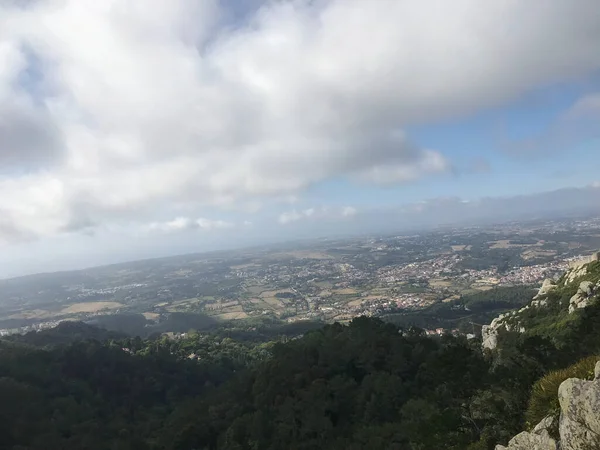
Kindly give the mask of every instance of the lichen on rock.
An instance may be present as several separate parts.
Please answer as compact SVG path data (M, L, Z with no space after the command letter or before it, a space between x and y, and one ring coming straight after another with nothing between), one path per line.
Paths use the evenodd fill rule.
M530 432L522 432L511 439L507 446L497 445L494 450L591 450L600 449L600 362L597 362L594 369L595 378L592 382L576 378L570 378L561 383L557 393L560 405L558 428L559 440L552 438L551 431L556 425L556 417L550 416L546 417Z

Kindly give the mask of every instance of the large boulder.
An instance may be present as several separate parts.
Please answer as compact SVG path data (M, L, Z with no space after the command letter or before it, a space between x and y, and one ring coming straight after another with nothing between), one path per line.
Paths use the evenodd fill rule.
M571 314L580 308L584 308L587 304L587 297L582 295L578 292L572 297L571 298L569 302L569 314Z
M580 283L577 293L570 299L569 306L569 312L570 314L577 310L577 309L584 308L589 304L592 298L596 293L598 289L596 285L589 281L584 281Z
M571 263L569 269L566 274L565 281L567 284L572 282L578 278L587 274L588 272L588 264L591 263L596 262L600 260L600 252L596 252L590 256L580 259Z
M544 430L540 434L525 432L520 433L511 440L507 448L509 450L557 450L557 442L549 435L548 431Z
M548 431L553 424L555 420L553 417L548 417L543 420L534 428L532 432L523 432L511 439L507 447L499 445L496 446L495 450L556 450L559 448L556 440L551 437Z
M498 329L491 325L484 325L482 328L482 345L484 349L494 350L497 346L498 340Z
M561 440L561 450L586 450L600 448L600 361L596 366L595 373L596 377L594 381L587 381L574 378L566 380L560 385L558 394L561 410L559 429Z
M539 290L535 297L532 297L534 301L544 297L549 293L555 289L557 288L557 286L554 281L553 279L545 279L542 284L542 285Z
M575 378L568 379L561 383L558 392L560 407L560 415L558 421L558 429L559 439L557 442L550 433L556 433L557 418L553 416L546 417L530 432L523 432L511 439L507 447L500 445L495 446L495 450L595 450L600 449L600 362L596 363L594 374L594 381L588 381Z
M594 284L590 281L585 281L581 282L579 287L577 292L588 297L592 295L594 292L595 288Z

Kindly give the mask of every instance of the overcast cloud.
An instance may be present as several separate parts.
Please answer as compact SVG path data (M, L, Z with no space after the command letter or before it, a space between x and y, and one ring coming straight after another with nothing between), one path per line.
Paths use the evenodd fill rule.
M396 185L451 173L454 162L440 149L419 147L405 130L410 126L465 115L508 102L532 88L580 78L600 69L600 10L597 0L418 0L337 0L269 2L237 23L217 0L39 0L20 7L18 2L1 2L0 11L0 242L38 238L118 223L164 230L175 228L223 228L230 222L219 218L199 219L207 208L238 208L251 202L296 195L318 182L343 177L358 183ZM582 101L579 110L597 110L597 97Z

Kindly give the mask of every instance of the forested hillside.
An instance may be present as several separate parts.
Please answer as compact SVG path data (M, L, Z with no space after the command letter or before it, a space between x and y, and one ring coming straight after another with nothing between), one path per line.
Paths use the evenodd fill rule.
M297 339L290 335L246 332L232 333L190 334L176 341L165 337L143 340L73 324L48 332L0 342L0 448L19 450L58 449L180 449L299 450L326 449L363 450L493 449L530 425L532 399L542 413L555 400L532 398L532 387L543 375L566 367L587 356L600 354L600 305L593 303L574 312L560 327L560 333L549 337L546 327L537 327L544 332L504 332L495 351L482 351L480 340L454 336L428 337L420 328L404 328L372 318L357 318L347 325L333 324L309 332ZM544 324L554 309L544 311ZM564 317L558 308L555 317Z

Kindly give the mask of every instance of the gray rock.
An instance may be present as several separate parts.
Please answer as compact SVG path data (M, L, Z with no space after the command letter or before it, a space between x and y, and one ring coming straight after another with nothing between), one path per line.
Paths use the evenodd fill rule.
M570 269L567 271L565 281L567 284L571 283L580 277L588 273L588 264L598 260L593 257L588 257L576 262L570 264Z
M589 302L589 298L585 295L582 294L578 292L578 293L573 296L570 300L569 305L569 314L573 313L575 310L586 307L587 306Z
M587 450L600 447L600 381L586 381L573 378L565 381L560 385L558 395L561 408L561 415L559 425L559 429L561 440L561 450ZM600 369L597 364L596 369Z
M547 430L542 430L539 434L537 433L522 432L510 440L507 450L557 450L557 443L549 434Z
M499 445L496 446L495 450L558 450L558 443L549 435L548 429L552 427L556 421L556 417L549 416L544 419L534 428L532 432L523 432L511 439L507 447Z
M600 252L596 252L590 256L582 258L569 264L569 269L566 273L565 281L567 284L572 282L576 279L588 273L588 264L599 261L600 259Z
M533 433L539 434L543 431L545 430L547 431L551 429L555 424L557 420L557 417L553 416L548 416L535 426L533 430Z
M546 295L557 287L553 279L545 279L537 294L533 299L533 300L537 300Z
M561 410L558 422L558 429L560 438L558 442L550 436L550 430L555 428L557 418L552 416L546 417L530 432L523 432L511 439L507 447L497 445L495 450L595 450L600 449L600 360L595 367L595 381L589 381L573 378L565 380L559 387L558 394Z
M482 328L482 345L484 349L488 349L492 350L496 348L498 339L498 333L497 329L493 326L489 325L484 325Z
M578 291L581 295L588 297L592 295L594 290L594 285L592 282L588 281L584 281L580 283L580 285Z

